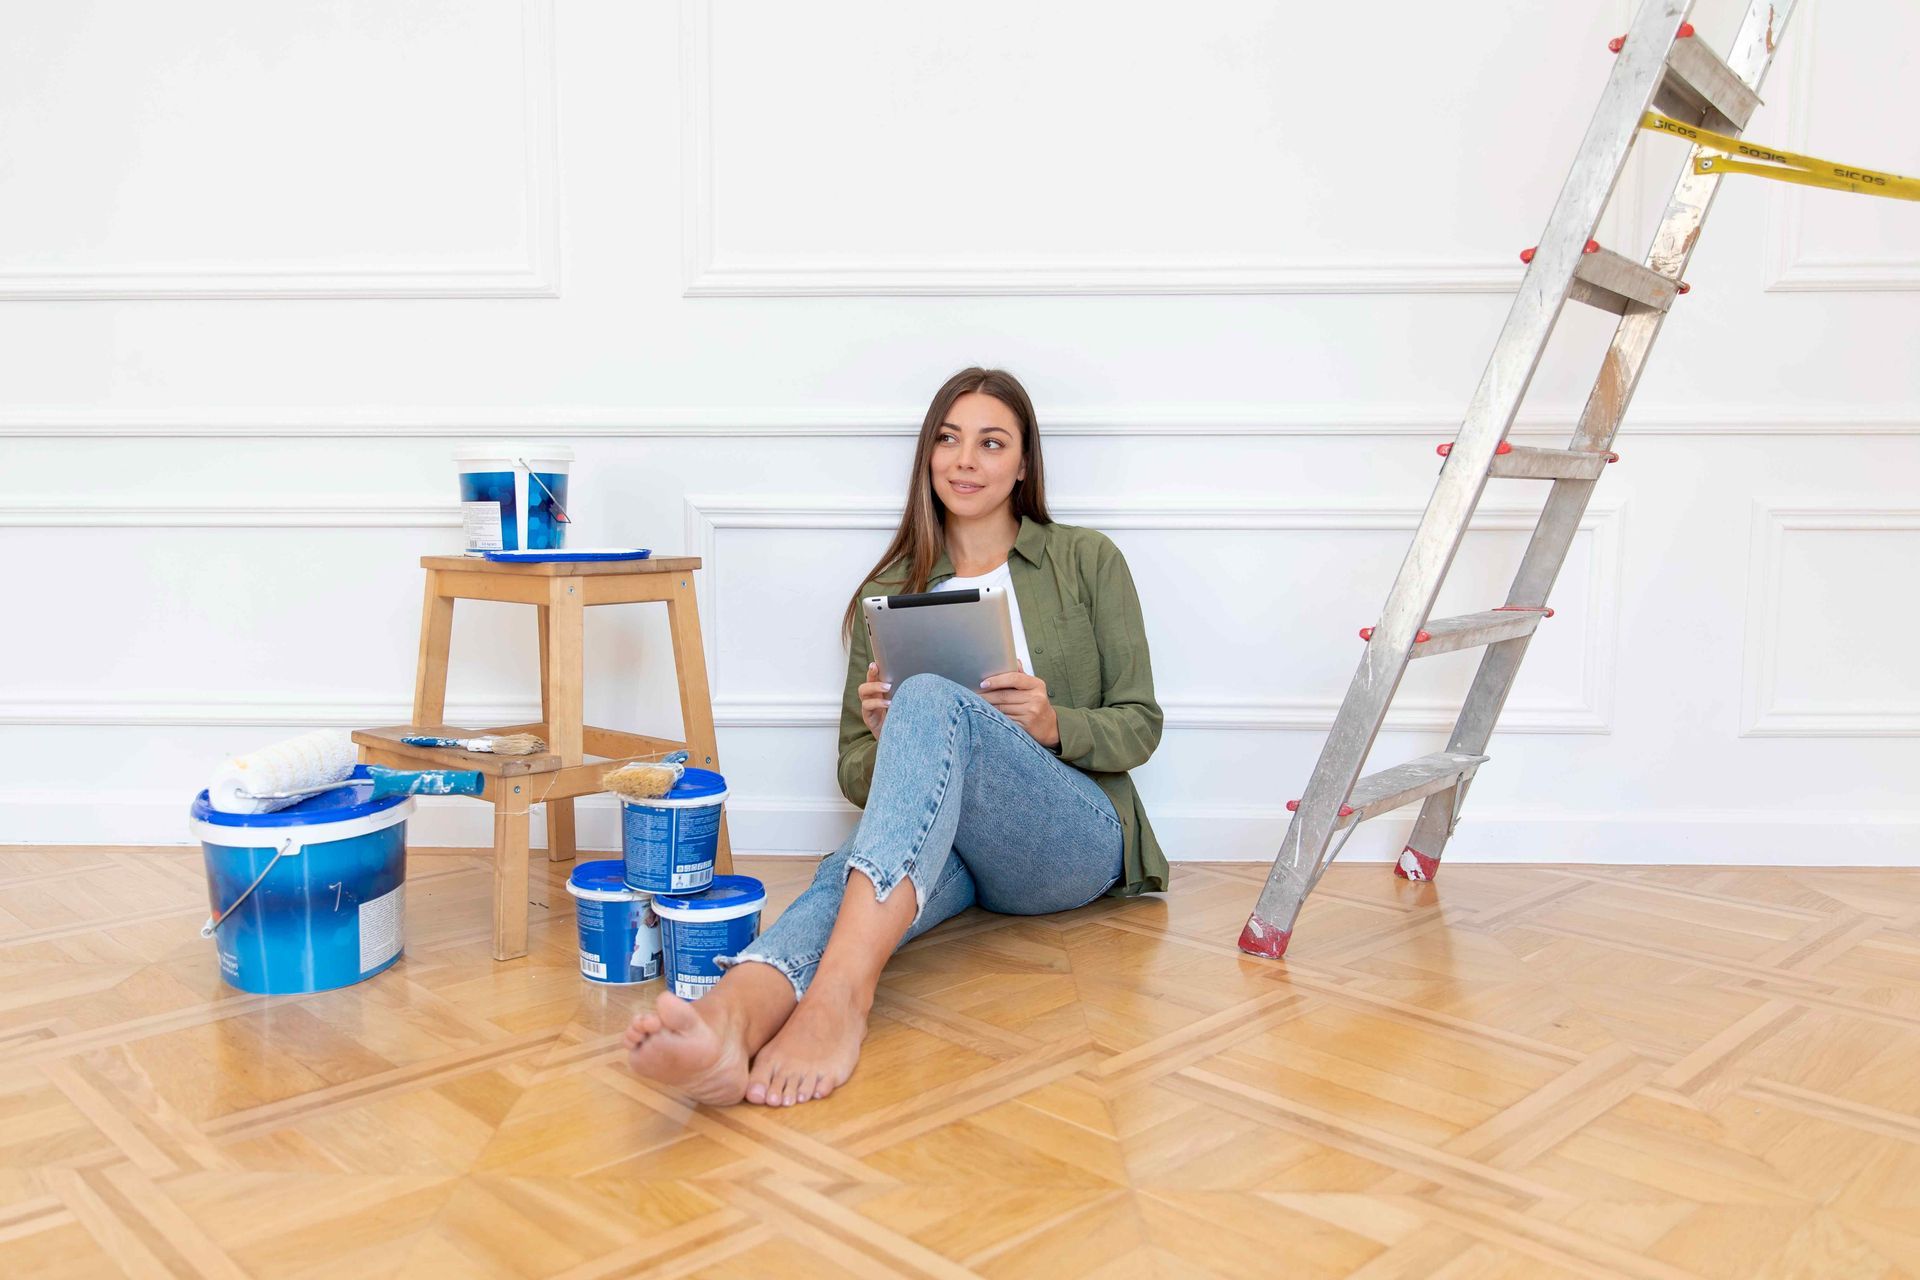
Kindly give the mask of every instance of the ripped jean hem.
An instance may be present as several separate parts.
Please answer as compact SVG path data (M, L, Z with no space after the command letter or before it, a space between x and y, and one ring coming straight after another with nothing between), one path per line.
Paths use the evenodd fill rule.
M714 964L724 972L737 964L751 962L761 963L773 968L785 977L794 990L796 1001L804 996L806 988L810 983L812 971L817 967L820 955L798 960L756 951L750 947L733 955L715 957Z
M915 860L909 860L900 868L890 873L865 855L856 852L848 854L846 868L849 878L854 870L860 871L873 885L876 902L884 904L903 880L909 884L915 895L915 909L913 917L907 926L909 931L918 926L927 904L928 894Z

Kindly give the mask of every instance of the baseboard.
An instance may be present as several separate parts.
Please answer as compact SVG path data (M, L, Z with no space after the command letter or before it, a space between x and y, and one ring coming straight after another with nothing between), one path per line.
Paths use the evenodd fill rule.
M1633 865L1820 865L1920 867L1920 812L1705 810L1626 813L1585 813L1567 810L1475 810L1470 806L1445 856L1455 862L1545 862ZM101 845L190 844L184 798L174 792L68 792L0 791L0 844ZM1151 808L1156 832L1174 860L1268 862L1284 834L1288 816L1281 807L1166 805ZM858 812L838 800L778 798L728 801L733 846L741 853L810 856L835 847L852 830ZM408 841L416 847L485 847L492 842L487 808L469 801L423 797L409 826ZM1340 854L1346 861L1390 861L1397 856L1410 831L1413 809L1403 816L1365 824ZM606 796L577 802L578 836L582 849L611 851L618 847L618 809ZM535 809L534 840L544 842L543 814Z

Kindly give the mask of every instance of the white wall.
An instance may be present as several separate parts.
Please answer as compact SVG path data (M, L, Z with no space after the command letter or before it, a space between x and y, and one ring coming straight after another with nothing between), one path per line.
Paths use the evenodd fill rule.
M1451 437L1604 78L1627 3L1297 6L1263 2L915 5L521 0L151 4L13 5L0 55L0 538L14 603L0 640L0 841L172 842L212 760L307 727L404 720L418 626L419 555L459 547L450 449L468 437L550 438L576 447L576 538L704 555L707 640L740 848L822 850L851 823L832 781L840 606L890 526L925 400L950 371L976 361L1015 369L1039 404L1058 514L1113 532L1144 594L1169 732L1139 784L1177 856L1270 857L1431 485L1435 443ZM1920 861L1920 708L1911 566L1920 552L1920 378L1914 359L1920 209L1730 178L1619 444L1451 855L1624 861ZM1920 19L1902 0L1802 5L1750 135L1861 164L1919 173L1915 83L1902 64ZM639 608L589 618L590 720L675 732L664 627ZM452 718L478 724L534 714L531 615L475 603L457 616ZM1543 486L1495 481L1441 612L1499 602ZM1517 427L1527 444L1565 436L1610 332L1605 316L1570 308ZM1374 764L1434 749L1475 659L1461 654L1415 666ZM1648 137L1601 239L1643 249L1681 153ZM443 802L416 820L416 844L482 841L480 807ZM1714 0L1695 16L1703 37L1724 49L1738 5ZM1404 824L1378 823L1353 848L1396 850ZM611 811L582 819L589 842L612 845Z

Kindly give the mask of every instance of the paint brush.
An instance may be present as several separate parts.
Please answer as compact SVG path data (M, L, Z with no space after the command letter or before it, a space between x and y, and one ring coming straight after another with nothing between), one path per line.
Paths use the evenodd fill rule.
M533 734L515 733L464 738L441 737L420 735L402 737L401 742L408 746L439 748L455 748L477 753L509 755L527 755L544 751L546 747L544 740Z
M625 799L640 800L656 798L665 795L683 777L689 752L681 749L659 757L633 760L603 775L601 786Z

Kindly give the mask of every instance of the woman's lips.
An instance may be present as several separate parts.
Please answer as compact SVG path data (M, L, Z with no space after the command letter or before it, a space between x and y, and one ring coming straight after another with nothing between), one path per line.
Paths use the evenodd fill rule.
M985 487L982 485L977 485L967 484L963 482L950 482L950 488L959 493L970 493L977 492Z

